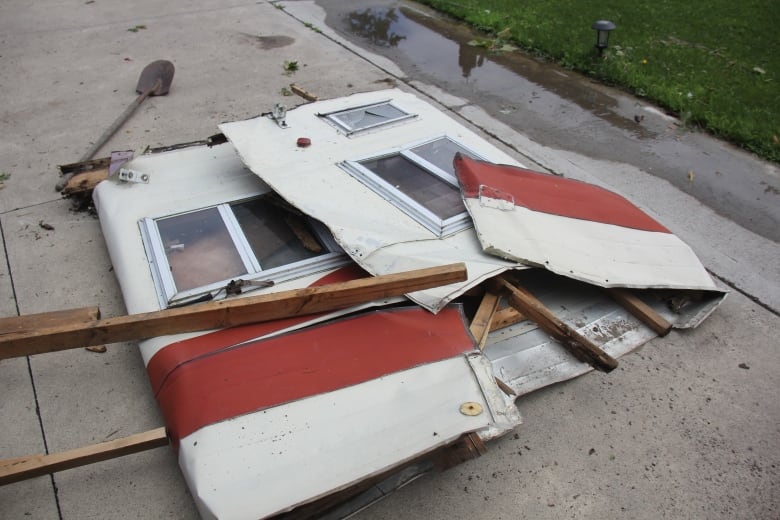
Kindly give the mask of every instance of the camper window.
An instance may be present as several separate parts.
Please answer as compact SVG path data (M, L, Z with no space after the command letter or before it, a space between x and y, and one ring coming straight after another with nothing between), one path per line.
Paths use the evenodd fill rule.
M153 219L149 218L140 221L145 245L162 306L185 302L205 296L215 297L232 280L241 279L245 282L271 281L279 282L340 265L347 261L346 256L322 225L291 211L274 198L266 197L200 209L185 213Z
M408 146L398 150L371 157L341 163L345 170L437 235L444 236L472 226L471 222L462 200L452 164L455 154L459 152L473 158L479 157L447 136Z
M410 118L415 116L406 112L389 101L384 101L369 105L351 108L344 110L321 115L338 128L344 131L347 135Z

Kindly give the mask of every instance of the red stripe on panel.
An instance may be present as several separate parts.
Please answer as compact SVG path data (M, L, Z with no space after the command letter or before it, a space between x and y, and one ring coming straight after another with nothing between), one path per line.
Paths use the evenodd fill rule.
M533 211L647 231L669 233L669 230L646 214L622 196L603 188L576 180L568 179L507 165L498 165L476 160L458 153L454 160L455 169L464 197L478 199L480 187L487 187L492 194L508 194L515 205L524 207Z
M372 312L330 323L315 326L200 357L189 362L172 366L158 393L157 398L173 443L207 425L285 403L351 386L423 364L451 358L474 349L473 340L466 327L459 307L447 307L436 316L415 306L396 309Z
M172 343L161 349L152 357L147 365L147 371L153 392L157 393L168 374L176 367L198 357L210 354L231 346L281 330L317 318L323 314L315 314L301 317L297 317L231 328L223 329L186 340ZM353 263L328 273L309 286L319 286L331 283L344 282L365 277L370 275Z

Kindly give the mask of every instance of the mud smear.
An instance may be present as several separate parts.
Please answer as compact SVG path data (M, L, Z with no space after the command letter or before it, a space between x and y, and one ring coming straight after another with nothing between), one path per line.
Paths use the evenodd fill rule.
M327 14L326 23L351 41L395 62L409 78L431 84L481 107L494 117L546 147L572 151L588 157L628 164L666 180L728 218L756 233L780 242L780 197L773 190L780 182L763 164L724 143L706 139L703 135L691 132L661 113L647 109L646 103L553 64L518 51L496 53L469 43L488 37L412 2L393 0L330 0L322 5Z
M252 44L263 50L269 50L284 47L292 44L296 41L292 37L281 35L270 35L266 36L260 35L255 35L247 33L239 33L239 36L244 43Z

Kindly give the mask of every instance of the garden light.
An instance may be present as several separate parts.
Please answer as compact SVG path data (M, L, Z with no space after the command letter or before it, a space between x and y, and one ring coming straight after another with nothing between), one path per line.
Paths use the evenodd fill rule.
M596 31L596 47L600 55L606 47L607 49L609 37L609 33L617 27L613 22L606 20L598 20L592 24L592 28Z

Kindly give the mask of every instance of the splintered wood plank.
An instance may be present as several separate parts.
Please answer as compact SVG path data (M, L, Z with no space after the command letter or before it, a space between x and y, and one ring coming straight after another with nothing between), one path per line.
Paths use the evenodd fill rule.
M495 381L498 387L506 394L510 396L515 396L517 395L515 391L506 383L502 380L497 377L494 377Z
M607 372L617 367L617 361L611 356L557 317L543 303L522 287L516 286L503 277L498 277L498 283L509 290L509 303L518 310L534 321L542 329L558 341L574 355L579 360L591 364L594 368Z
M111 157L102 157L104 158L93 159L59 166L59 170L63 176L68 175L72 175L84 172L101 170L109 168L111 161Z
M487 339L490 326L492 320L500 301L500 294L489 290L485 293L474 317L470 325L470 332L477 342L477 345L480 350L483 350Z
M490 324L490 331L501 329L518 323L527 319L526 316L513 307L508 307L496 311Z
M626 289L618 288L613 288L608 290L610 296L618 302L632 314L655 332L662 337L668 334L672 328L672 324L654 310L633 293Z
M85 307L81 308L55 311L21 316L0 318L0 334L17 333L32 331L44 327L53 327L75 323L87 323L92 322L100 318L100 312L98 307Z
M291 84L290 87L291 91L304 99L308 101L317 101L319 97L311 93L305 89L295 84Z
M467 280L466 264L459 263L312 287L250 297L195 304L191 306L91 321L58 324L15 333L0 334L0 359L37 354L74 348L143 339L176 333L224 328L334 310L434 287Z
M107 167L99 170L91 171L74 174L68 178L62 190L62 195L67 196L90 192L96 187L98 183L108 178L109 172L109 168Z
M0 460L0 485L4 485L60 471L74 468L147 450L167 445L168 441L164 426L156 429L122 438L63 452L45 455L36 455L4 460Z

